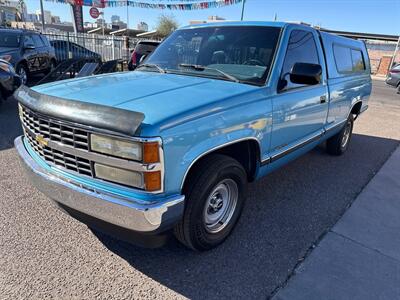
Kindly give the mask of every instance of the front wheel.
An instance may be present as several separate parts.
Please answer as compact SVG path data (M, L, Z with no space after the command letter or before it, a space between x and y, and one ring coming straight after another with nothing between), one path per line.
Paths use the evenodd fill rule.
M216 154L206 158L196 166L185 190L186 200L185 212L182 220L175 226L174 233L178 240L188 247L195 250L202 251L211 249L222 243L229 235L238 221L246 199L247 181L246 173L241 164L232 158L224 155Z
M348 118L346 123L340 132L335 135L327 140L327 152L332 155L342 155L348 148L351 138L353 129L354 119L352 114L350 114L349 118Z
M27 83L28 79L28 70L25 64L21 63L22 64L17 65L16 70L16 72L19 76L21 80L21 82L24 86Z

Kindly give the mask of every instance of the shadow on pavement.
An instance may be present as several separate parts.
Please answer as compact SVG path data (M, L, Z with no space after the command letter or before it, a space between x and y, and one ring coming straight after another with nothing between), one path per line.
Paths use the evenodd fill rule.
M0 104L0 151L13 147L13 142L16 137L22 134L22 130L18 114L17 101L11 97L5 101Z
M224 244L212 251L205 253L195 253L186 249L173 239L161 249L143 249L115 239L101 233L94 233L106 247L127 261L133 267L163 285L186 297L195 299L238 298L267 298L278 286L284 282L298 262L302 260L307 251L320 236L333 226L359 193L398 145L400 141L376 137L354 134L349 151L340 157L333 157L326 154L322 145L311 152L250 186L247 204L238 225L233 234Z

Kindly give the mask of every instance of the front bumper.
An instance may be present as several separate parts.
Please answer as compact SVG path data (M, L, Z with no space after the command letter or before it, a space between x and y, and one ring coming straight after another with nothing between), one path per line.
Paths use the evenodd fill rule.
M22 137L17 137L14 143L24 169L26 173L37 189L50 198L59 203L74 210L116 226L142 233L160 233L170 228L182 218L184 207L184 196L180 195L175 197L171 197L152 203L146 203L142 200L125 198L100 191L95 190L92 188L59 176L49 172L39 165L30 155L25 147Z

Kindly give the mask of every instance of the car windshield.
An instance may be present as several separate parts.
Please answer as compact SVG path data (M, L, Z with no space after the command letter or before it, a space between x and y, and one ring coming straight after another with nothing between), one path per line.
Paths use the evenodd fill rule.
M12 48L16 48L20 46L20 43L21 35L17 33L7 32L1 31L0 36L0 47Z
M224 80L239 81L245 83L259 85L264 84L267 78L280 34L280 28L275 27L257 26L222 26L220 27L203 27L177 30L161 44L156 49L148 58L145 63L159 66L168 73L176 73L194 76L198 76L214 78ZM139 70L158 71L154 68L142 68Z

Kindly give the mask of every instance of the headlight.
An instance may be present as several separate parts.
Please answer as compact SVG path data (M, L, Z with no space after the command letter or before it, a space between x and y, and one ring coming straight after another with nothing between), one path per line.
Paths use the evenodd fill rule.
M142 153L143 153L142 144L140 143L113 138L108 137L94 134L92 134L90 140L91 150L94 151L114 156L128 159L132 160L141 161L143 156Z
M5 61L10 62L12 58L12 56L10 55L2 55L1 57L0 55L0 59L5 60Z
M5 72L14 73L14 69L13 68L10 64L3 62L0 61L0 69L4 70Z
M90 151L106 154L120 158L137 161L139 165L161 163L160 151L161 150L159 142L155 141L149 141L137 142L114 137L95 134L91 134L90 139ZM117 183L142 189L146 191L153 192L162 191L162 172L153 168L150 170L137 171L106 165L96 162L94 165L95 173L95 177Z
M104 165L95 162L94 166L97 179L98 178L122 184L139 188L144 188L143 174L138 172L127 170L117 168Z

